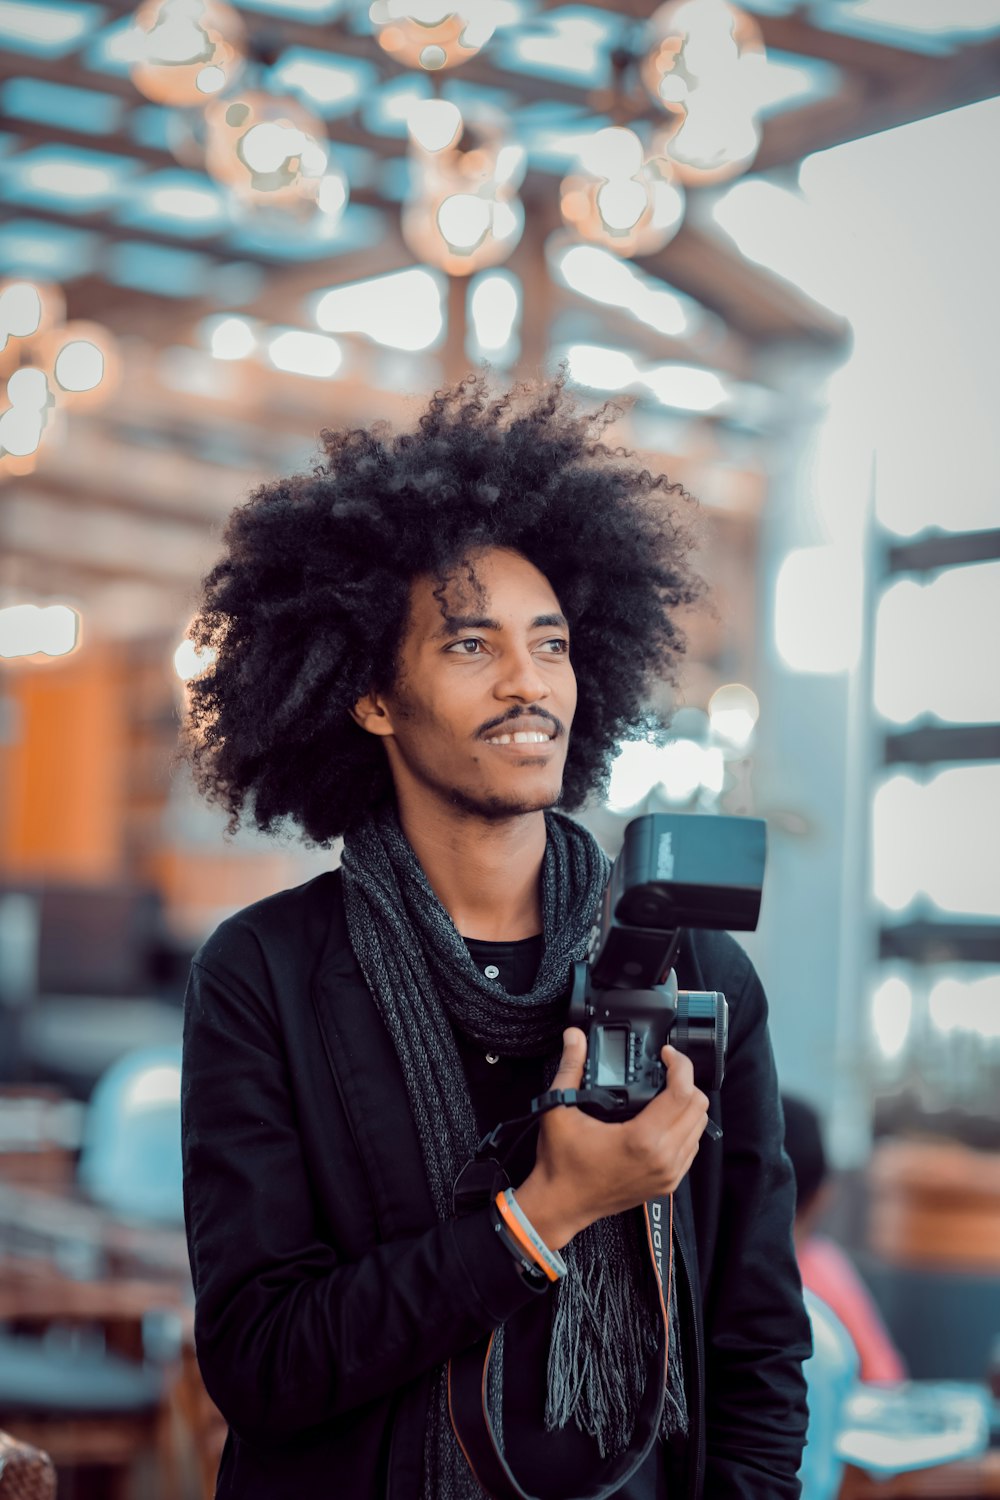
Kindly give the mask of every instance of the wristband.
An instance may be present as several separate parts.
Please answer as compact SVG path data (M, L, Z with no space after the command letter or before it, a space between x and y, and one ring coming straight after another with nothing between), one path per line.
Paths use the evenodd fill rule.
M519 1274L526 1285L536 1292L545 1292L550 1284L547 1274L514 1238L500 1214L495 1201L490 1205L493 1227L500 1241L516 1263Z
M508 1231L521 1248L542 1271L550 1282L555 1282L566 1275L567 1267L563 1258L545 1244L521 1209L511 1188L497 1194L495 1205Z

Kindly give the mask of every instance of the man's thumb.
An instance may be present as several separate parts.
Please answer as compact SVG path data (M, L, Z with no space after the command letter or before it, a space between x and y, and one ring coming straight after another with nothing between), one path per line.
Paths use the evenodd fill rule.
M583 1031L577 1027L568 1027L563 1034L563 1049L559 1066L552 1086L562 1089L581 1087L587 1049L587 1040Z

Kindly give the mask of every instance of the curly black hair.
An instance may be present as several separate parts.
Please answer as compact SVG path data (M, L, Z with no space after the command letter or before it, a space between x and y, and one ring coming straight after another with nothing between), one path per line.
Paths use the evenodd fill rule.
M261 485L227 520L223 556L206 578L190 637L214 663L191 684L183 743L201 791L228 811L232 830L248 815L262 832L293 821L314 844L327 845L393 791L383 744L358 726L348 711L366 692L392 687L414 578L433 576L440 588L479 548L498 547L518 551L548 578L571 625L578 694L560 805L575 809L603 784L619 742L649 726L648 696L658 681L674 682L684 639L675 615L699 597L702 585L690 563L694 531L681 510L690 499L683 487L645 469L627 450L609 448L600 437L619 411L610 405L581 414L565 390L565 371L543 383L492 395L482 373L435 393L413 431L394 433L385 426L322 432L323 458L313 471Z

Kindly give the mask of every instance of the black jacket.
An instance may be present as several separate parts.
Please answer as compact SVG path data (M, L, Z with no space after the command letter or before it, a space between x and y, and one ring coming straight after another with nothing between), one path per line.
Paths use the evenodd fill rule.
M195 1338L206 1387L230 1424L216 1496L234 1500L419 1500L429 1371L533 1298L493 1230L486 1210L442 1224L435 1222L399 1063L349 946L338 871L257 903L224 922L195 956L186 1004L182 1102L186 1221L196 1296ZM678 1243L694 1295L686 1297L689 1377L695 1386L684 1500L794 1500L806 1417L801 1361L810 1348L791 1240L794 1187L781 1147L782 1125L762 988L745 954L728 935L700 933L689 938L677 966L681 987L724 990L731 1009L727 1075L711 1111L725 1132L721 1143L705 1140L674 1202Z

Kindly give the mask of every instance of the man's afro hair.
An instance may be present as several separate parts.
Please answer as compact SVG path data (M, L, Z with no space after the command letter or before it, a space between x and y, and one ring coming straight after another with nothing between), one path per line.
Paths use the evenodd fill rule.
M394 433L384 426L322 433L323 458L313 471L264 484L230 515L224 534L224 554L206 578L190 637L212 663L190 686L184 742L200 790L229 813L232 829L248 814L263 832L294 821L311 842L326 846L393 791L385 750L348 712L366 692L392 686L414 577L428 574L441 586L478 548L501 547L521 553L548 578L570 623L579 701L570 739L560 806L574 810L603 785L619 742L648 724L648 697L659 681L674 681L684 643L676 613L699 597L701 584L691 567L692 534L679 509L689 498L680 486L648 471L629 453L600 441L615 408L584 415L571 402L563 375L495 396L480 373L434 395L413 431Z

